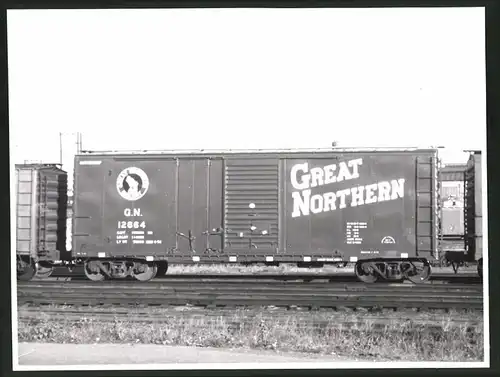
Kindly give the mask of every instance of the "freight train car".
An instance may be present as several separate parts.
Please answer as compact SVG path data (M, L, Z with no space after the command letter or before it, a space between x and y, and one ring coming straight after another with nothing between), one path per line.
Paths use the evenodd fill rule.
M450 247L451 242L456 242L460 236L459 234L451 235L446 233L446 223L443 222L442 230L443 238L440 243L441 247L442 258L446 264L451 264L456 272L463 263L477 262L478 274L482 276L482 216L482 163L480 151L471 151L467 164L462 167L457 178L463 178L463 191L464 205L455 210L461 212L461 221L463 229L463 238L460 242L460 247ZM455 181L453 185L458 186L459 181ZM442 209L443 213L447 208L443 207Z
M483 216L482 205L482 156L480 151L473 151L470 155L465 174L465 212L464 216L465 220L466 248L467 252L466 257L466 261L478 261L478 273L482 278L483 260L483 249L482 214Z
M19 280L30 280L36 273L40 276L48 276L52 270L52 263L64 257L66 234L67 175L67 173L54 164L27 164L15 166L16 204L16 263Z
M414 282L426 281L431 274L430 261L438 259L437 151L433 149L331 149L306 151L238 151L182 153L176 152L121 153L105 152L83 153L75 157L73 237L72 258L79 263L83 263L86 276L93 281L131 276L143 282L165 273L169 264L212 263L296 263L301 266L320 266L328 263L355 262L355 273L361 281L408 279Z

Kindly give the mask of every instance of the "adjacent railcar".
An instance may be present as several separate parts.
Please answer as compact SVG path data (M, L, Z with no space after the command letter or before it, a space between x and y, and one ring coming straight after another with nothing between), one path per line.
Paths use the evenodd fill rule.
M319 266L326 263L355 263L356 274L360 280L371 283L379 279L409 279L416 282L425 281L430 275L430 260L438 259L437 151L433 149L392 149L384 150L354 149L332 149L325 151L239 151L184 153L175 152L141 153L86 153L75 156L73 238L72 257L84 263L85 274L92 280L132 276L144 282L166 272L167 264L178 263L296 263L302 266Z
M482 156L480 151L472 151L470 155L465 173L465 220L466 248L467 252L466 261L478 261L478 274L482 277L483 259L483 249L482 214L483 216L482 205Z
M482 163L480 151L471 151L468 162L463 168L461 175L463 177L464 203L461 209L461 216L463 219L463 237L458 238L448 235L446 238L446 230L443 224L443 234L440 243L440 247L443 261L447 264L451 264L456 272L461 264L472 262L477 262L478 274L482 277L482 194ZM441 210L445 211L446 207Z
M67 173L55 164L26 164L15 166L16 204L16 260L18 279L23 280L30 280L36 273L40 276L47 276L52 272L52 261L60 260L65 251L66 233L67 181Z

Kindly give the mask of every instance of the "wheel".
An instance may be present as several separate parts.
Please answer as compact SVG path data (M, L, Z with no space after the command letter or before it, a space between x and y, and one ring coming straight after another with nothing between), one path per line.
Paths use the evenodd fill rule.
M358 279L363 282L366 283L373 283L377 281L378 280L378 276L376 275L371 267L369 262L357 262L355 266L355 273Z
M29 261L24 260L18 257L17 262L17 276L18 280L23 281L29 281L35 276L36 270L36 266L34 261L30 258L29 257Z
M451 263L447 258L446 254L442 254L439 260L439 266L442 267L448 267L452 264Z
M158 268L157 264L153 263L143 262L138 262L134 268L133 271L133 276L134 276L136 280L144 282L148 281L154 278L158 272Z
M166 261L160 261L162 262L157 262L157 267L158 267L156 275L156 277L161 277L165 275L168 269L168 265Z
M46 278L50 277L54 270L53 267L46 267L38 265L36 271L36 277L39 278Z
M426 261L409 261L412 267L404 272L406 276L411 282L416 284L426 282L429 278L431 274L431 268L430 264Z
M86 261L84 265L84 271L86 276L89 280L96 281L103 281L106 277L100 269L98 264L97 261Z

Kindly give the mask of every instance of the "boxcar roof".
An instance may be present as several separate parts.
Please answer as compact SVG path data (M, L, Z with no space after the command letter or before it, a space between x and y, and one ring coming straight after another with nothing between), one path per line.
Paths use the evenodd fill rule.
M60 163L25 163L23 164L15 164L15 168L20 169L39 169L39 170L43 169L47 169L58 170L64 172Z
M327 148L305 149L224 149L212 150L208 149L190 150L117 150L95 151L83 151L76 157L97 156L118 156L122 157L147 156L215 156L238 155L309 155L319 154L323 155L345 153L422 153L436 152L437 148L428 147L428 148L411 147L401 148L402 147L388 148L367 147L363 148Z

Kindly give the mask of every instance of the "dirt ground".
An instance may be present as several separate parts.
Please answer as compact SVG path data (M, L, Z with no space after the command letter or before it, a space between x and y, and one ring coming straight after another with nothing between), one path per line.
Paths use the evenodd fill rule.
M273 351L261 351L237 349L227 349L188 347L177 347L157 345L129 344L66 344L44 343L19 343L19 365L65 365L114 364L154 364L187 363L280 363L301 362L330 362L371 361L366 359L360 360L333 355L329 356L307 355L296 353L280 353Z

